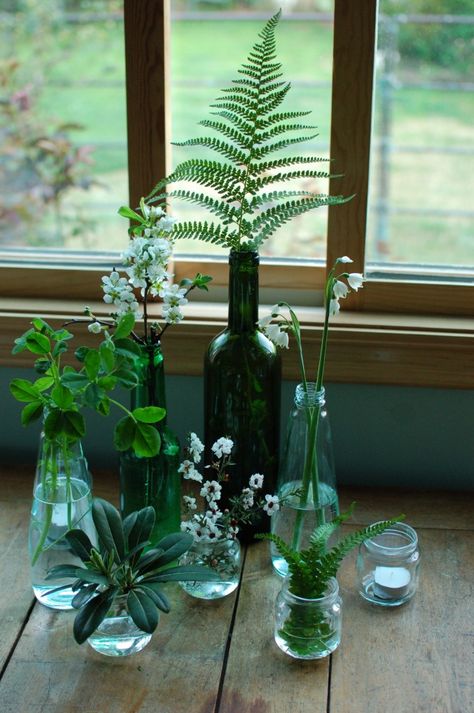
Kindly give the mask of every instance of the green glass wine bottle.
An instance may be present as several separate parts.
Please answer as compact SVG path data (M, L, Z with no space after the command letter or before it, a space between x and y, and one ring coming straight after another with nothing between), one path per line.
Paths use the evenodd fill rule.
M206 453L219 437L226 436L233 440L232 465L229 470L229 482L224 484L223 503L248 485L249 477L256 472L264 475L263 493L276 493L279 441L281 364L279 356L273 343L257 328L258 312L258 277L259 257L256 251L231 251L229 258L229 319L227 328L214 338L207 351L204 368L205 408L205 431ZM241 527L240 538L249 541L255 532L268 531L269 523L265 514L254 524Z
M123 516L149 505L154 507L156 515L155 526L150 539L155 545L163 536L180 530L181 477L178 472L180 451L178 439L167 425L165 418L156 425L161 437L161 448L159 454L150 458L137 456L132 450L125 451L120 458L120 509ZM143 346L141 356L137 357L136 366L139 384L131 393L131 410L138 407L155 406L166 407L163 355L159 344Z

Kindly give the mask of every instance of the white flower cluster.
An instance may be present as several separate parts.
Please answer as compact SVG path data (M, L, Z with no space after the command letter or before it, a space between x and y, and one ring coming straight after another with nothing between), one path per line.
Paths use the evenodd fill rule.
M272 307L270 314L265 316L258 321L258 326L275 345L284 348L289 348L289 332L294 330L292 321L284 316L284 307L278 303ZM330 276L331 292L329 304L329 314L332 316L336 315L340 310L339 300L347 297L351 290L356 291L363 286L364 279L362 274L358 273L349 273L343 272L336 278ZM341 263L352 263L351 258L344 256L336 259L336 264ZM274 319L278 319L276 323L272 323ZM341 278L344 278L347 282L343 282Z
M172 275L166 270L173 251L172 229L176 220L165 213L161 207L147 206L142 199L140 207L145 222L139 226L141 234L132 238L127 248L121 255L127 277L122 277L115 269L110 275L102 277L102 286L104 293L104 301L108 304L114 305L114 313L119 317L129 312L133 313L136 319L141 316L138 302L134 290L138 288L143 296L161 297L163 301L162 314L166 323L175 324L181 321L183 317L180 307L187 304L186 289L172 283Z
M190 433L188 442L187 452L191 458L183 461L177 471L183 474L184 479L193 480L202 484L199 493L204 501L204 508L202 512L191 513L197 509L196 498L185 495L183 501L186 512L192 516L181 523L181 530L192 534L196 542L229 539L234 539L239 531L237 514L227 508L222 511L219 506L222 493L221 481L226 478L225 469L230 463L230 459L234 443L230 438L221 437L212 445L211 449L217 461L211 466L217 474L215 479L203 481L203 477L195 466L200 462L204 446L195 433ZM263 487L264 478L262 474L256 473L250 476L248 487L244 488L238 499L239 504L243 511L248 511L256 505L256 492ZM279 509L279 502L276 496L266 495L263 509L270 515Z

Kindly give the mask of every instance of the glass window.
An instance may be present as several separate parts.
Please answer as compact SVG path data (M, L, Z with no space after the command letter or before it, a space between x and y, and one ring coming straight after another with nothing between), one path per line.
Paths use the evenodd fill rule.
M128 238L121 219L117 215L117 207L128 200L125 102L125 74L122 2L113 0L0 0L0 248L13 249L84 251L102 251L119 250Z
M474 86L472 80L474 68L474 6L471 0L451 0L441 3L436 0L421 0L415 3L382 0L379 13L375 96L374 133L372 138L367 247L368 268L373 272L388 268L394 271L464 279L474 271L474 213L471 197L474 193ZM400 14L405 11L419 14Z

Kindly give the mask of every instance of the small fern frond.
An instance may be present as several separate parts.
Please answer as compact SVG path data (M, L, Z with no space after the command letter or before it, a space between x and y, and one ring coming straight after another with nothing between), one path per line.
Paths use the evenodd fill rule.
M282 125L276 126L274 128L268 131L255 133L255 144L261 144L274 137L288 132L293 131L313 130L319 128L313 125L293 124L286 124Z
M253 210L258 207L275 201L279 201L296 197L306 197L315 195L310 191L296 190L294 191L275 191L254 196L249 202L249 210Z
M306 137L305 136L290 138L265 146L253 148L252 156L252 160L260 161L261 159L274 152L288 147L289 146L308 141L318 136L318 134L313 134Z
M236 95L240 95L248 98L252 101L256 101L258 98L258 86L255 82L251 82L251 86L234 86L227 88L222 89L221 92L232 95L234 100L236 100ZM229 97L226 96L226 101Z
M248 135L247 136L237 130L233 129L224 123L211 120L203 120L198 123L207 128L213 129L235 142L241 149L249 149L251 146L251 142Z
M212 213L216 215L227 223L232 223L239 213L238 209L224 202L215 199L208 195L202 194L198 194L192 191L178 189L169 193L169 198L179 198L186 201L198 204L207 209Z
M267 533L263 534L257 534L255 539L265 539L271 541L276 547L278 551L287 562L289 566L297 568L301 565L302 561L300 553L294 550L279 536L274 533Z
M326 179L339 177L343 174L330 174L326 172L311 170L302 170L300 171L280 172L272 174L268 176L264 176L252 182L252 191L257 191L273 183L286 182L293 179Z
M310 537L310 551L314 550L320 553L323 553L328 541L331 536L340 526L344 522L352 516L355 505L354 501L348 510L334 518L330 523L325 523L315 528L315 529Z
M279 159L274 159L270 161L254 164L249 167L249 171L250 175L260 175L266 173L266 172L299 164L306 164L331 161L330 159L321 157L309 156L305 157L301 156L286 157Z
M202 137L194 139L191 139L184 142L173 142L174 145L181 146L200 146L207 147L223 155L231 161L237 164L244 164L246 160L246 154L238 149L215 138Z
M191 221L184 221L176 224L173 229L173 235L175 239L196 239L222 246L233 245L238 245L238 236L236 231L231 231L219 224Z
M241 118L250 122L253 122L258 109L258 103L250 101L251 100L235 97L222 97L215 100L217 103L210 104L210 108L215 108L219 110L228 110L234 113Z
M256 125L257 129L264 129L276 124L287 121L292 121L309 115L313 112L309 111L302 111L300 112L286 112L274 114L267 117L261 117L257 120Z
M222 110L224 111L209 112L214 116L218 116L227 120L231 123L240 131L247 136L251 136L254 131L254 126L251 122L241 118L231 111Z

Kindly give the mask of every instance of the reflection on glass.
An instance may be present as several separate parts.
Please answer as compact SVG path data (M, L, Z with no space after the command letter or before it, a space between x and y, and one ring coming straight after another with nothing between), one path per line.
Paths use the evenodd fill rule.
M474 92L473 78L474 5L471 0L446 0L443 4L443 14L439 14L441 4L433 0L419 0L410 3L382 0L380 7L378 48L376 58L375 110L369 205L368 260L374 270L378 266L418 270L436 274L453 272L459 275L474 267L474 248L472 196L474 192L473 158L474 154ZM452 17L457 13L463 13L462 17Z
M128 238L116 215L118 206L127 201L127 177L124 52L122 2L112 0L0 0L0 248L27 248L79 250L119 250Z
M197 0L172 1L171 61L172 119L172 138L177 141L213 134L197 123L210 117L210 104L237 75L237 69L244 60L264 22L281 6L284 14L277 33L278 60L283 64L284 79L291 80L292 88L281 111L313 111L307 122L317 126L320 134L316 139L293 148L303 155L329 156L333 18L333 0L278 2L259 0L225 0L201 2ZM264 244L262 254L278 257L298 257L325 258L326 247L327 208L323 207L292 220ZM210 214L194 205L181 202L173 206L174 217L189 220L210 219ZM193 241L181 241L177 249L181 252L223 252L218 247ZM197 147L172 147L172 164L207 154L199 153ZM327 181L310 179L308 184L294 182L294 190L303 189L323 193L328 191ZM318 165L319 169L327 170L329 165ZM214 158L218 155L209 152L207 158Z

